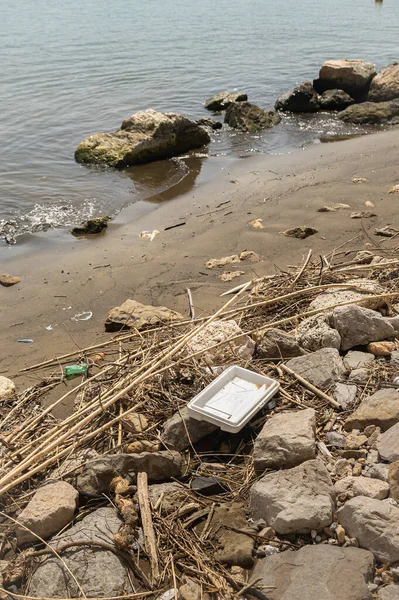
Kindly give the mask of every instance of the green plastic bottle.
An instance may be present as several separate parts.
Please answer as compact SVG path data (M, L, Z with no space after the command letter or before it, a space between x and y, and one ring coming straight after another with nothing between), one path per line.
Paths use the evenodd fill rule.
M71 379L80 375L85 374L86 374L88 370L88 365L85 363L81 363L83 364L67 366L64 369L64 375L65 375L67 379Z

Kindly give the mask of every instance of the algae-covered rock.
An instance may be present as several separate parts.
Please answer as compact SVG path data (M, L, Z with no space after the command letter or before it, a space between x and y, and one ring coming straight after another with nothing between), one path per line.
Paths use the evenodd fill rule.
M356 124L396 125L399 125L399 99L383 102L366 102L350 106L339 114L339 118L345 122Z
M278 124L282 119L276 111L266 111L255 105L248 102L239 102L237 103L233 103L227 108L224 121L231 127L247 132L254 133L267 128L271 128Z
M209 143L210 139L208 132L202 127L193 121L181 115L173 113L161 113L150 109L135 114L123 121L121 129L115 132L93 134L84 139L79 145L75 152L75 160L80 163L91 164L120 168L173 157L192 149L200 147Z
M108 216L103 216L99 217L94 217L89 219L85 222L79 227L74 227L71 232L74 236L87 235L98 234L107 228L108 222L112 219Z
M286 93L279 97L275 104L275 109L285 112L302 113L311 113L319 110L319 103L318 96L313 87L311 82L305 81Z

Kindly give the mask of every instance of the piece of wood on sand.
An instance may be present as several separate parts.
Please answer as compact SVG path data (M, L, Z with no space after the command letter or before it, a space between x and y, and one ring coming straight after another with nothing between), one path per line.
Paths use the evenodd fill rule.
M145 548L150 560L152 576L152 582L155 583L159 580L160 575L156 539L153 523L148 490L148 480L147 473L143 472L139 472L137 476L137 493L143 530L145 542Z

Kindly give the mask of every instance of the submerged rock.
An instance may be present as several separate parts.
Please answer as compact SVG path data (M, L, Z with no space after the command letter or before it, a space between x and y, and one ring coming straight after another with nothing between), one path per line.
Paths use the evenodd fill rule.
M366 102L359 104L355 104L347 108L339 114L339 118L345 122L356 124L394 125L399 124L399 99L383 102Z
M111 309L105 322L105 331L112 332L119 331L122 329L127 330L134 328L139 330L146 327L150 327L178 320L183 319L182 315L166 307L157 307L150 305L144 305L134 300L128 299L121 306Z
M181 115L174 113L161 113L150 109L135 114L123 121L121 129L115 132L93 134L84 139L79 145L75 153L75 160L80 163L91 164L121 168L143 163L170 158L210 143L210 137L206 130L193 121Z
M319 78L314 81L313 84L316 91L321 94L327 90L338 89L345 91L353 98L357 101L363 100L367 95L370 85L372 79L376 73L374 65L365 61L357 59L339 59L325 61L322 66L319 73Z
M278 124L281 120L281 118L276 111L266 111L255 105L248 102L231 103L226 112L224 121L231 127L234 128L251 133L255 133L264 129L271 128Z
M71 528L49 543L56 550L63 545L74 542L87 542L87 546L80 546L72 547L62 553L62 561L52 555L42 561L34 572L29 583L28 594L33 597L74 598L81 596L75 580L70 576L72 572L88 598L93 598L122 596L137 590L138 583L127 569L124 561L116 552L102 548L101 545L107 544L110 548L114 548L114 536L118 531L122 523L113 508L100 508L87 516ZM135 583L132 589L131 581Z
M76 236L85 235L98 234L107 228L108 222L112 219L108 216L102 216L100 217L95 217L89 219L79 227L74 227L71 233Z
M221 111L227 109L232 103L239 102L247 101L248 97L246 93L232 92L220 92L215 95L207 100L206 100L204 104L205 108L211 111Z
M399 64L396 62L380 70L371 82L368 99L372 102L383 102L399 98Z
M305 81L279 97L275 104L275 109L285 112L302 113L311 113L319 110L319 102L318 95L314 89L311 82Z
M213 130L219 130L223 128L223 124L219 121L214 121L213 119L209 118L201 118L196 121L198 125L204 127L208 127Z
M297 551L287 551L265 558L257 563L251 576L250 582L254 586L248 590L267 590L267 595L258 596L254 591L254 596L271 600L308 600L312 598L316 600L372 600L372 596L367 586L368 582L372 582L374 577L374 558L371 552L357 548L344 548L322 544L315 546L306 546Z
M331 90L326 90L319 98L320 110L335 111L339 111L343 110L355 102L353 98L343 90L337 89L333 89Z

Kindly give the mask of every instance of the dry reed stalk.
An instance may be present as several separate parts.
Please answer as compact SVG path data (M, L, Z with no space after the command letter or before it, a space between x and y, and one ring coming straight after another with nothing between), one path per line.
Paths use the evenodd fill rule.
M316 395L321 398L329 402L334 408L341 409L341 405L335 400L301 376L296 373L291 369L282 363L279 367L289 374L295 377L299 382Z
M105 409L115 404L119 399L149 376L154 373L155 370L185 347L188 342L199 333L208 325L214 321L224 310L236 301L246 288L244 288L238 295L230 300L203 323L184 336L169 350L161 356L161 358L156 357L150 366L140 375L134 378L133 381L119 392L114 395L102 406L98 408L92 413L76 424L68 431L48 445L46 445L39 450L35 449L24 461L12 470L0 480L0 496L17 484L11 484L12 480L29 466L36 462L40 461L50 452L88 424ZM45 462L46 466L55 461L53 457ZM81 445L82 441L78 440L75 445L76 447ZM26 480L27 476L22 477L24 478L19 478L18 482ZM140 370L148 366L145 363Z
M122 596L106 597L96 598L90 597L90 600L128 600L139 599L155 595L158 592L154 591L149 591L147 592L133 593ZM0 592L4 592L6 596L10 596L19 600L71 600L71 597L67 598L39 597L34 597L24 594L18 594L9 590L5 590L4 588L0 587Z

